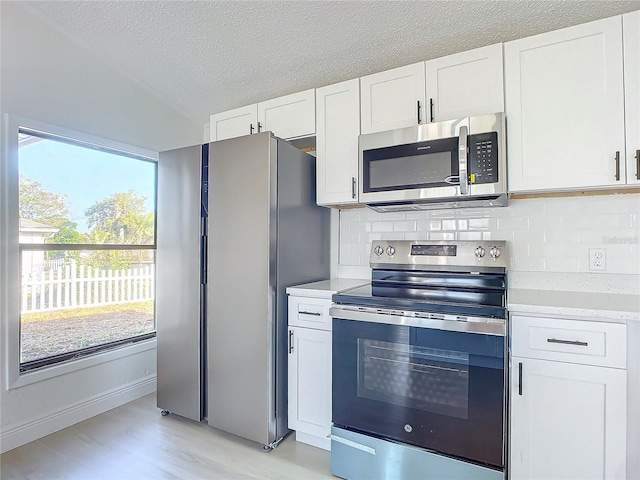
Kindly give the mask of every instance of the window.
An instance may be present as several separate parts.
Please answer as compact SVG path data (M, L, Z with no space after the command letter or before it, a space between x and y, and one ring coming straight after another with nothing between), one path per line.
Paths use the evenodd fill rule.
M155 336L155 224L157 164L151 158L22 127L18 131L18 248L20 259L20 283L19 366L22 373Z

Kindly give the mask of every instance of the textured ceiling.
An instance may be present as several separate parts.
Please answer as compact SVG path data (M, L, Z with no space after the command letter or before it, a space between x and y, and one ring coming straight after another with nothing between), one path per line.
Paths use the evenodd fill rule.
M206 123L210 114L314 87L318 87L407 64L430 59L498 42L502 42L639 9L640 1L608 0L534 1L514 0L322 1L29 1L27 7L199 123Z

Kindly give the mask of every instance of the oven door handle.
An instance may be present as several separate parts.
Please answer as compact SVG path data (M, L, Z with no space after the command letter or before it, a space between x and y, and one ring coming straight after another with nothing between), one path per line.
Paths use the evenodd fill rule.
M470 333L479 333L500 336L506 336L506 320L493 318L480 321L475 320L467 321L466 317L460 317L466 319L456 320L408 316L397 314L365 311L334 304L330 309L330 316L333 318L358 321L402 326L423 328Z

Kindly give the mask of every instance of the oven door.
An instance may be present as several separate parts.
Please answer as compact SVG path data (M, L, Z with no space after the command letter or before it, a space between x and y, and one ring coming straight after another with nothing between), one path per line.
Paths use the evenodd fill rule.
M416 323L417 319L387 315L377 315L375 322L333 318L333 423L337 426L419 446L444 454L500 469L504 467L505 345L504 335L473 333L464 330L464 322L424 320L438 327L432 328L378 322ZM441 328L445 323L452 323L456 331Z

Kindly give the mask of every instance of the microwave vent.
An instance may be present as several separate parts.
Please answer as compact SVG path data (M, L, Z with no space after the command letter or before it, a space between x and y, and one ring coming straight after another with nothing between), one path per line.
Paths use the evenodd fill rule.
M389 212L414 211L447 209L501 207L507 206L508 202L506 193L495 196L485 196L481 197L475 196L464 199L457 197L451 200L439 199L432 201L417 201L405 203L369 204L367 206L375 211L382 213Z

